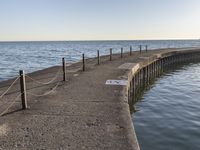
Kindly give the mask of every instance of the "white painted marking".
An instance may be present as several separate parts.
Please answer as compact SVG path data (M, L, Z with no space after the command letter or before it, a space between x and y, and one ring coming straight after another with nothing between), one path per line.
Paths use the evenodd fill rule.
M108 85L127 85L128 83L128 81L126 80L107 80L105 84Z

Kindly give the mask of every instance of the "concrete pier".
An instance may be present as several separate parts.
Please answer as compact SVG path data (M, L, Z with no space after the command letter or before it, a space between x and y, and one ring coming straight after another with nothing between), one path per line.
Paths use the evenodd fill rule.
M96 59L89 59L84 61L84 71L83 73L82 62L70 65L66 65L66 82L63 81L63 74L59 73L55 81L50 84L39 84L45 83L52 79L62 66L56 66L43 70L28 74L31 78L26 78L27 96L27 101L28 109L24 110L21 109L21 99L19 98L9 110L4 115L0 117L0 149L8 150L13 149L62 149L77 150L81 149L92 150L139 150L139 146L131 117L129 104L131 105L136 102L137 93L143 86L147 86L151 78L159 75L163 68L171 67L176 63L181 63L193 59L200 59L200 49L194 48L186 49L174 49L150 50L147 52L136 52L132 51L130 56L129 52L121 54L114 54L101 57L101 62L99 66ZM0 99L0 112L8 107L20 92L19 82L18 81L4 99ZM0 93L6 90L13 81L15 79L6 81L0 83ZM48 90L53 90L50 94L45 94ZM39 82L33 82L32 78Z

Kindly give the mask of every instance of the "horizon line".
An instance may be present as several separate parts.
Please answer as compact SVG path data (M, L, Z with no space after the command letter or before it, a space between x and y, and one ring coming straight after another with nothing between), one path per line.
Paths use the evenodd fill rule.
M0 42L80 42L95 41L163 41L167 40L171 41L170 40L174 41L179 40L200 40L200 39L196 38L179 38L181 39L177 38L168 38L166 39L132 39L134 40L127 39L129 40L125 39L120 39L118 40L114 39L100 40L102 39L96 40L91 40L93 39L89 40L3 40L1 41L0 39Z

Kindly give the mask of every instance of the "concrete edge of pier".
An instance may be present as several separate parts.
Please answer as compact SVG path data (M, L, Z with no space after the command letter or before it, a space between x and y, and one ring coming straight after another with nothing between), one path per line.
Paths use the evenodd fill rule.
M176 55L177 56L183 56L184 54L185 58L184 57L183 60L184 62L184 59L187 59L187 55L189 54L191 55L188 59L188 61L190 61L194 59L196 59L200 60L200 49L198 48L189 48L187 49L176 49L168 51L162 51L160 52L147 57L139 57L143 59L144 60L137 62L139 63L135 63L132 68L128 71L126 72L125 76L127 76L128 82L128 84L123 89L121 92L122 93L124 98L129 104L129 105L134 103L132 101L130 104L129 100L130 102L129 98L134 101L134 99L131 95L130 91L133 90L133 87L131 87L133 82L133 78L135 77L138 72L138 74L140 73L139 71L148 66L156 62L156 61L160 61L164 59L165 58L169 58L175 56L175 57L168 61L174 61L175 64ZM133 141L134 149L138 150L140 149L136 133L135 133L134 124L131 123L133 127L133 131L130 131L130 133L134 133L135 134L132 134L134 140ZM164 64L159 64L164 66L161 67L165 67ZM162 63L161 61L160 63ZM159 69L161 69L160 67ZM128 113L127 115L129 115Z

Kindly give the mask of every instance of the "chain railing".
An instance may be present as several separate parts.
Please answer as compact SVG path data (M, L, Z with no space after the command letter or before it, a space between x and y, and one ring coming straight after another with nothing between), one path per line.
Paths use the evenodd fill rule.
M28 94L35 97L41 97L49 95L55 91L59 85L60 81L58 82L57 83L50 91L46 91L45 93L41 94L36 94L31 92L27 92L27 94Z
M23 70L20 70L19 73L20 74L12 83L0 96L0 100L8 93L18 80L20 79L20 88L21 92L12 102L7 108L0 113L0 116L4 115L14 104L19 98L21 95L22 105L22 109L27 109L27 94L28 94L32 96L39 97L46 96L50 94L54 91L56 90L56 89L59 85L60 81L58 81L54 87L49 91L46 92L42 94L38 94L28 91L27 93L26 86L26 82L25 80L26 78L38 84L44 85L48 85L53 83L61 74L61 73L63 69L63 81L66 81L66 63L64 57L62 60L63 64L62 62L63 67L61 69L60 66L57 72L56 72L54 77L47 82L42 82L38 80L33 78L30 76L25 74ZM4 106L8 103L10 103L11 102L6 101L0 106Z
M0 95L0 99L2 99L9 91L18 80L20 77L17 77L11 85Z
M11 89L19 79L21 77L17 77L11 84L0 96L0 100L4 99L3 98ZM16 99L20 98L17 96L11 104L1 113L0 112L0 116L1 116L6 113L7 110L11 107L12 107L12 106L16 100ZM7 105L5 104L9 102L5 101L2 105L1 103L1 106Z
M22 105L22 109L26 109L27 107L27 100L26 96L27 94L31 96L37 97L41 97L46 96L50 94L56 90L58 88L59 84L62 81L59 81L54 84L55 86L48 91L44 92L43 94L39 94L31 92L30 89L27 93L26 86L26 82L25 80L26 78L38 84L43 85L49 85L56 81L56 80L62 73L63 77L63 81L66 81L66 65L65 58L62 58L62 67L59 67L57 72L56 70L54 77L52 77L49 81L45 82L40 81L36 79L35 79L29 75L25 74L23 70L20 70L20 76L17 77L12 83L0 96L0 102L3 98L11 89L16 83L20 78L20 89L21 93L18 95L17 96L1 114L0 112L0 116L4 115L14 104L19 98L21 96ZM86 63L94 63L98 65L100 65L102 61L101 58L106 58L107 61L113 61L116 54L119 54L116 56L121 58L121 59L125 57L125 54L131 56L133 51L133 49L131 45L129 50L123 48L119 49L118 53L113 53L113 49L111 48L109 49L109 53L106 55L102 55L102 57L99 50L97 50L97 52L96 57L87 57L83 52L82 56L82 59L75 68L78 67L78 69L82 69L82 71L86 71ZM136 51L137 54L147 53L149 50L147 45L139 45ZM76 50L77 52L81 54L82 52ZM10 103L8 102L6 101L6 103ZM145 48L145 49L143 48L144 46Z
M58 78L62 71L63 77L63 81L66 81L66 65L65 58L62 58L62 68L59 67L58 71L56 72L54 77L48 81L47 82L43 82L36 79L35 79L29 75L25 74L23 70L20 70L20 76L18 76L8 88L0 95L0 99L2 99L10 90L16 82L20 79L20 86L21 92L9 105L1 114L0 112L0 116L4 115L14 104L19 98L21 95L22 105L22 109L26 109L27 107L27 100L26 96L27 94L35 97L41 97L46 96L50 94L56 90L59 85L60 81L57 82L53 88L50 89L52 90L47 91L42 94L37 94L26 90L26 83L25 78L26 78L38 84L44 85L48 85L53 83ZM95 63L95 59L89 60L91 59L90 57L86 57L84 53L82 55L82 71L85 71L86 69L86 58L88 62L91 61L91 62L94 61ZM101 51L97 50L96 63L98 65L100 65L100 52ZM113 51L114 50L110 49L110 53L108 56L110 61L114 60L113 59ZM124 49L122 47L121 50L121 58L123 58ZM132 53L132 46L130 46L129 56L130 55L131 57ZM142 47L140 44L139 48L140 54L142 51ZM146 53L147 51L147 45L146 47ZM81 51L77 51L80 53L81 53Z
M112 48L109 49L109 53L106 55L103 56L107 56L110 58L107 60L112 61L113 61L113 57L115 57L112 55L120 54L120 57L123 58L125 53L131 56L133 52L133 48L131 45L128 51L127 51L123 48L121 48L120 52L116 53L115 54ZM96 64L99 65L100 65L101 61L100 51L98 49L97 52L96 57L87 57L83 52L82 57L82 71L85 71L86 69L86 60L89 61L87 60L91 61L94 61L94 58L96 58ZM141 55L143 53L141 52L146 52L147 54L148 50L148 46L146 45L139 45L138 48L139 49L134 51L138 51ZM144 48L145 46L145 50ZM93 60L90 60L91 59Z
M6 108L2 113L1 111L0 116L3 116L6 112L7 114L7 112L14 104L19 98L22 94L21 92L11 103L11 105L10 103L8 107L6 107Z
M61 69L60 67L54 77L50 80L46 82L42 82L35 79L26 74L25 77L26 77L34 82L38 84L45 85L46 85L50 84L55 81L60 74L61 73Z

